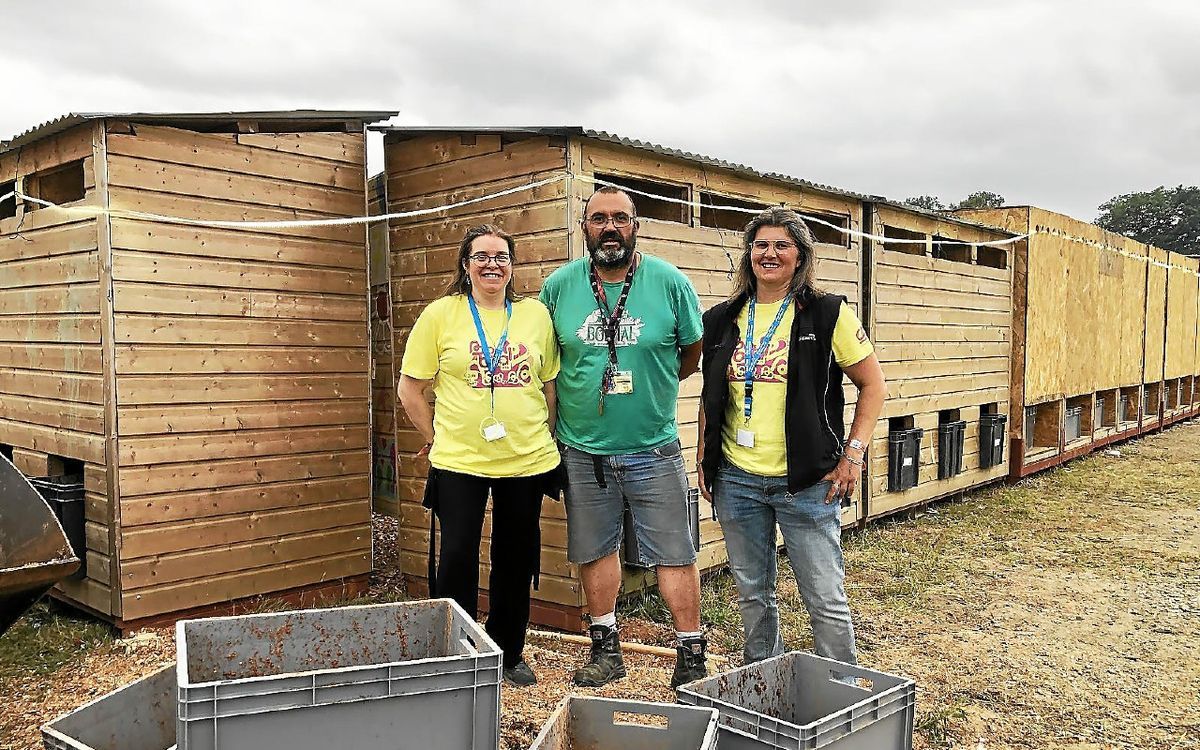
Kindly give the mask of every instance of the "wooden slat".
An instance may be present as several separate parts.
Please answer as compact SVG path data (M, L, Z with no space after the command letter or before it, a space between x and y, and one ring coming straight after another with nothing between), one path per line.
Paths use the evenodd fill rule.
M254 134L238 134L236 138L239 144L286 153L309 156L358 165L365 164L365 145L363 137L358 134L326 133L258 133Z
M172 465L133 468L122 470L120 477L121 497L234 486L264 482L289 481L308 478L367 474L371 458L366 450L343 453L304 454L269 458L214 461L186 468ZM364 482L363 497L370 491Z
M0 316L0 342L17 342L29 345L49 343L80 344L100 344L99 319L93 314L78 315Z
M236 134L208 134L166 127L138 125L135 135L111 133L107 137L109 154L228 172L239 174L361 191L364 183L364 165L311 158L299 153L286 153L253 147L239 142Z
M96 282L99 272L96 252L85 252L69 255L57 255L45 258L38 258L0 263L0 289L13 289L28 287Z
M136 591L122 596L123 618L133 619L264 594L366 573L370 570L370 552L355 552L344 555L318 558L276 567L263 568Z
M361 499L352 500L300 508L264 511L250 514L164 523L123 530L121 556L122 561L186 551L207 549L259 539L272 538L356 524L370 524L369 501Z
M98 313L100 300L98 283L83 283L79 284L20 289L0 290L0 315L22 314L81 313Z
M119 411L119 428L122 436L150 435L195 432L213 432L240 429L290 428L335 425L364 425L367 419L368 405L367 400L340 399L308 402L299 401L291 402L284 408L275 403L167 405L136 407L122 406Z
M6 419L0 419L0 440L10 445L19 446L59 456L101 464L104 456L103 437L75 431L29 424Z
M114 154L108 160L110 185L152 191L166 195L179 195L205 199L233 200L274 208L329 212L344 216L360 215L365 209L364 190L341 190L331 187L281 181L242 174L223 173L200 167L144 161Z
M190 257L126 251L114 252L114 279L120 281L150 282L154 283L292 292L313 292L363 296L366 289L366 274L360 271L292 266L276 263L263 263L247 261L223 261Z
M275 374L290 373L360 373L367 368L367 352L363 349L332 349L313 347L222 346L218 347L171 345L164 346L122 345L116 351L118 372L125 374L168 373L194 374L215 373L271 373ZM3 349L0 347L0 364L3 364Z
M227 459L260 456L285 456L293 454L327 451L347 451L367 448L369 444L368 430L364 419L364 424L352 426L330 426L257 430L241 429L231 431L190 434L162 434L143 437L129 437L122 440L120 446L121 467L178 462L201 462L217 458Z
M95 376L26 370L0 369L0 393L75 402L98 404L102 403L102 391L100 378Z
M220 403L227 402L308 400L369 397L369 383L367 374L357 375L324 374L316 375L267 375L178 376L168 379L150 375L129 375L118 380L118 402L124 405L178 403Z
M228 573L282 565L316 557L357 552L370 552L371 544L370 525L359 525L277 537L270 539L125 561L122 565L122 590L129 591L180 581L204 579Z
M0 231L0 268L4 268L4 263L74 254L95 251L97 246L97 232L94 218L52 225L41 229L31 229L22 224L20 233L5 234Z
M113 219L112 224L112 240L114 248L128 250L217 259L266 261L303 266L316 266L365 271L366 263L363 256L361 242L341 242L300 237L272 235L235 229L199 228L151 222Z
M103 411L100 405L0 394L0 419L98 434L103 434Z
M367 475L343 475L224 488L141 496L123 499L121 511L124 528L178 521L251 513L280 509L289 509L352 500L360 496L369 479Z
M116 312L126 312L259 318L290 318L307 320L344 321L362 321L366 314L366 302L361 297L346 295L295 294L148 284L136 284L123 282L117 284L114 293L114 304Z
M173 318L150 315L118 314L116 318L116 339L119 343L227 345L243 345L363 347L367 344L367 333L363 325L343 322L293 321L260 319L253 322L229 318L208 318L196 316Z

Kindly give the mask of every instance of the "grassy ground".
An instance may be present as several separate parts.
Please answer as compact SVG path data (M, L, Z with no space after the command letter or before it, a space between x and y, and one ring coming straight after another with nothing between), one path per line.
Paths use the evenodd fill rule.
M919 685L916 736L917 748L1068 748L1072 750L1200 748L1200 424L1189 424L1081 461L1012 486L990 489L846 536L848 587L864 666L912 676ZM118 642L101 627L41 607L0 640L0 750L38 747L37 725L149 671L174 657L170 631L156 631ZM541 678L536 689L504 692L503 747L526 747L558 699L569 690L569 674L585 649L533 637L525 654ZM741 632L734 588L728 574L705 581L702 612L715 650L740 654ZM670 701L666 685L672 660L640 655L629 659L631 676L600 691L611 696ZM668 616L659 597L647 594L624 606L623 638L669 645ZM780 592L785 632L790 648L809 648L812 636L789 569L783 565ZM394 576L373 587L374 599L395 599Z

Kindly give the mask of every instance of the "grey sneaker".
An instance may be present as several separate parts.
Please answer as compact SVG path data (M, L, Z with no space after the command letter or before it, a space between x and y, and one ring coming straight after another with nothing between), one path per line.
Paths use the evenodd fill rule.
M535 674L525 661L522 660L512 667L503 669L503 678L505 683L517 687L526 687L537 683L537 679Z
M576 685L588 687L600 687L614 680L626 677L626 671L620 651L620 645L617 629L594 624L588 629L592 641L589 662L574 672L573 680Z
M706 647L707 643L704 637L685 639L682 644L677 647L677 661L670 685L673 689L687 683L707 677L706 660Z

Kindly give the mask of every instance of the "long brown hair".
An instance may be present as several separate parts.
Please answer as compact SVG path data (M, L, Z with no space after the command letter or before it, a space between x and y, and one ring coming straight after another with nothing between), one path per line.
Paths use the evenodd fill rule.
M503 230L492 224L481 224L469 228L461 241L454 275L442 296L449 296L457 294L468 295L470 291L469 276L467 270L472 243L478 238L484 236L497 236L506 242L510 259L510 271L514 272L505 288L505 297L510 302L516 301L518 297L514 290L515 282L515 265L517 261L514 238Z
M816 264L813 235L798 213L789 209L776 207L764 210L753 218L745 227L743 238L743 254L737 265L731 300L746 300L757 293L757 280L753 272L751 256L751 247L757 233L762 227L771 226L784 228L798 248L797 266L788 291L802 301L820 296L824 293L815 286Z

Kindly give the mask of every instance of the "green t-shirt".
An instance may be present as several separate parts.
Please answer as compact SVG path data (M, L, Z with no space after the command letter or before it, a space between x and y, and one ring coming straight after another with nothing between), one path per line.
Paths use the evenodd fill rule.
M558 412L558 437L567 445L595 455L616 455L646 451L678 437L676 414L679 386L680 348L698 342L703 334L700 304L694 288L683 273L664 260L642 253L617 334L618 371L632 373L633 393L605 395L603 416L599 412L600 385L609 354L600 323L600 311L589 281L589 259L577 259L556 270L544 283L539 297L551 313L561 352L561 369L557 382ZM617 303L624 281L604 284L609 310Z

